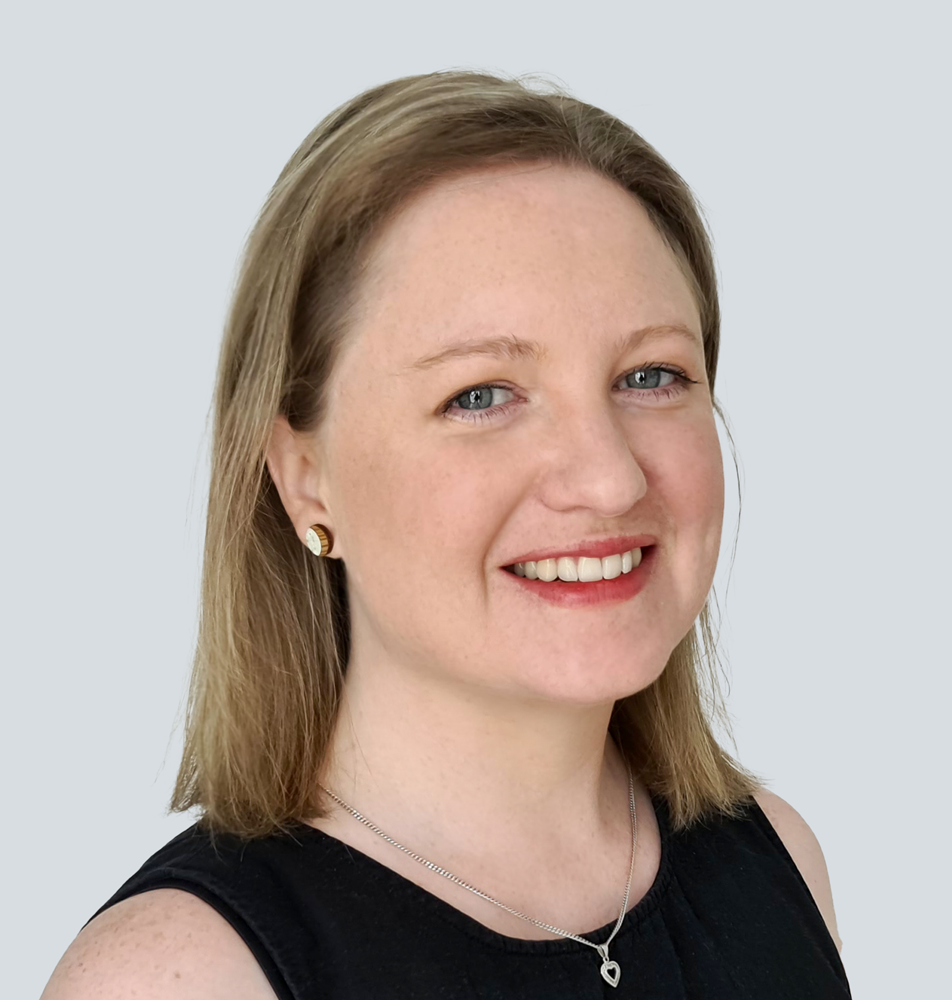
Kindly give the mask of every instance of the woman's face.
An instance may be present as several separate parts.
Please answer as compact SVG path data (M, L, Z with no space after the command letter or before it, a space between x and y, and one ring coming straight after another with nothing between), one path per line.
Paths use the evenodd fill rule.
M352 619L352 654L368 666L381 660L444 682L581 705L615 700L651 684L702 608L712 583L720 544L724 473L705 370L699 315L687 282L641 205L621 187L584 169L542 164L481 170L441 181L409 202L384 228L374 249L357 321L333 375L328 419L320 431L321 492L335 536L334 553L345 561ZM502 568L537 550L570 550L584 542L644 533L658 540L642 590L629 598L570 606L549 602ZM417 363L459 342L489 338L535 341L545 351L542 359L517 353L461 355L423 366ZM663 364L697 382L682 384L672 374L630 373L650 364ZM676 324L690 332L637 336L637 330Z

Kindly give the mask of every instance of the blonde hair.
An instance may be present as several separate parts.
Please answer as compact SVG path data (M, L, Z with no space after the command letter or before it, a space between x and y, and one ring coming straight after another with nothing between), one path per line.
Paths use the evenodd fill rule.
M339 705L349 652L349 617L343 561L315 558L296 536L264 461L275 415L284 414L294 430L317 429L325 415L330 376L359 296L359 279L372 237L408 196L448 173L496 164L550 162L586 166L619 183L639 199L681 266L698 303L712 401L718 354L720 316L713 254L704 223L688 185L649 143L623 122L551 85L541 87L482 73L447 71L403 78L369 89L330 114L308 135L282 170L248 238L225 330L217 373L199 627L185 719L185 743L169 811L200 807L204 827L253 839L287 827L296 819L326 815L328 803L317 786ZM708 601L691 630L674 649L658 681L615 704L609 729L647 787L667 800L676 829L715 811L734 814L760 782L720 747L710 727L714 716L730 731L719 688Z

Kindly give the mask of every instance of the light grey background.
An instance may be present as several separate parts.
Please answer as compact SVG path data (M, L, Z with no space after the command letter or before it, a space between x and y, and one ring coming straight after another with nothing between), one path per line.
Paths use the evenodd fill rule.
M4 132L2 244L3 302L3 714L5 997L36 997L81 925L145 859L194 818L162 815L179 759L183 699L195 633L207 464L205 423L223 318L242 241L285 159L323 114L369 85L405 74L455 67L550 74L638 128L691 183L712 225L722 278L723 344L717 388L734 430L744 473L743 515L723 634L740 757L807 818L826 853L853 995L867 999L942 995L949 891L946 750L950 658L941 618L949 606L949 145L948 8L936 3L589 3L564 7L523 2L366 4L192 3L21 4L0 29ZM723 604L737 511L728 452L729 503L717 589Z

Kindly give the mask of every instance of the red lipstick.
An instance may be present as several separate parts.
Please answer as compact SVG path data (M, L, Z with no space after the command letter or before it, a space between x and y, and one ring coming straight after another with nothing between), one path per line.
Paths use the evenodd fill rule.
M657 545L641 546L636 544L631 548L642 547L642 562L626 574L622 574L614 579L591 582L569 582L558 580L547 582L518 576L510 570L503 567L502 572L531 599L538 598L563 607L580 607L620 602L634 598L645 586L650 578L657 556ZM607 551L607 555L613 554L618 549ZM563 549L559 555L568 555Z
M650 535L640 535L636 536L621 536L564 545L543 550L535 550L515 558L505 565L513 567L516 563L568 556L576 559L582 557L601 558L638 548L644 548L657 544L657 538Z

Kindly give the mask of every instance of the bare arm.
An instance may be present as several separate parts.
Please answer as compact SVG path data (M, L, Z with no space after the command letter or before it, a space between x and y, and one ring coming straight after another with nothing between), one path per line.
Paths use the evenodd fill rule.
M826 923L838 951L842 952L842 942L838 933L828 870L819 842L811 829L797 811L775 793L761 788L755 795L756 800L772 824L807 884Z
M40 1000L155 1000L277 1000L274 992L249 948L230 924L210 905L188 891L170 888L150 890L128 898L101 913L80 932L56 966Z

